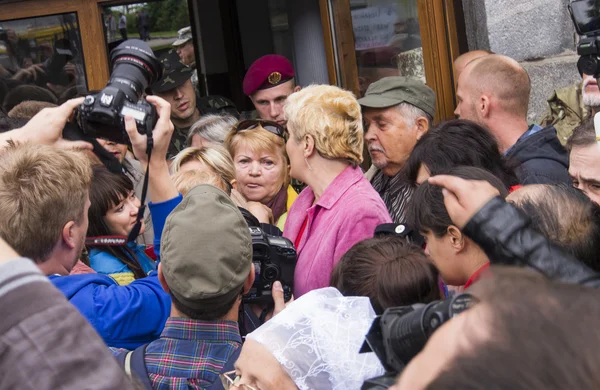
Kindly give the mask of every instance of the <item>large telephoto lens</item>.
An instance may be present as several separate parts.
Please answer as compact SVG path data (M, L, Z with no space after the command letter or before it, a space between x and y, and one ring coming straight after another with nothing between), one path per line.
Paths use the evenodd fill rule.
M145 89L157 81L162 77L162 66L147 43L143 41L135 39L131 39L122 43L111 52L111 60L112 74L108 86L112 86L124 92L129 100L136 103L141 97Z

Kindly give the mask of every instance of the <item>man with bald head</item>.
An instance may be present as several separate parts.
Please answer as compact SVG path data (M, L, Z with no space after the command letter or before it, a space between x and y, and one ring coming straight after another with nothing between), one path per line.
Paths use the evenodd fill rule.
M474 50L465 53L457 57L454 61L454 72L455 82L457 82L461 74L467 65L471 62L477 59L494 53L490 51L486 50Z
M566 151L558 140L555 128L551 126L544 128L537 125L528 126L527 115L531 85L528 74L515 60L501 55L491 54L476 59L468 63L458 79L457 94L457 105L455 113L459 118L473 121L489 129L497 140L501 151L516 166L516 172L521 184L541 184L570 183L568 172L568 156Z

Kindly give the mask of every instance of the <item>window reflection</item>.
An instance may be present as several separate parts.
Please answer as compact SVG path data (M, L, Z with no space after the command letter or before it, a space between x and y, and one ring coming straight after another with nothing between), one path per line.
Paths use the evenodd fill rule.
M382 78L390 76L400 76L413 77L425 81L422 47L417 11L417 0L351 0L351 7L356 54L358 66L360 95L364 95L369 85Z
M0 21L0 102L6 112L10 111L14 106L25 100L33 100L59 103L87 90L87 86L81 47L81 40L76 13L65 14L6 21Z

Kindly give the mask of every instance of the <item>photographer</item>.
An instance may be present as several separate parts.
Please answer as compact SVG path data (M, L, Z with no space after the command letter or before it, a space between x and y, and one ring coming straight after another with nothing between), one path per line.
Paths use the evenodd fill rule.
M568 389L589 390L598 388L600 373L597 369L597 362L600 357L600 336L593 324L600 320L600 313L597 302L600 297L598 290L552 282L534 273L512 268L492 268L493 277L477 284L471 291L480 301L476 305L447 322L436 331L423 349L404 369L394 390L415 390L462 389L561 390ZM448 193L447 201L455 211L455 201L459 201L461 211L467 211L476 202L461 203L465 198ZM480 186L480 196L488 193L480 183L470 182L468 187ZM446 178L438 177L443 182L454 187ZM493 192L486 184L489 195Z

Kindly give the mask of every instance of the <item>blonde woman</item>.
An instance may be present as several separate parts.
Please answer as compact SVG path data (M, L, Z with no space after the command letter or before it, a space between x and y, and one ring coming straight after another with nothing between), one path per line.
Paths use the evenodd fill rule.
M312 290L328 286L333 268L348 249L361 240L372 237L377 225L392 222L383 200L364 177L359 165L362 161L363 143L363 130L361 108L353 94L337 87L326 85L313 85L289 96L284 107L289 135L286 147L290 161L292 177L305 183L308 187L304 189L290 210L283 234L294 243L297 249L298 259L295 272L294 294L297 298Z
M274 122L259 120L245 120L238 123L225 138L225 145L233 158L236 174L237 189L247 201L258 202L266 206L271 210L275 224L282 230L287 217L287 212L298 196L294 189L290 186L289 165L285 150L285 128Z

